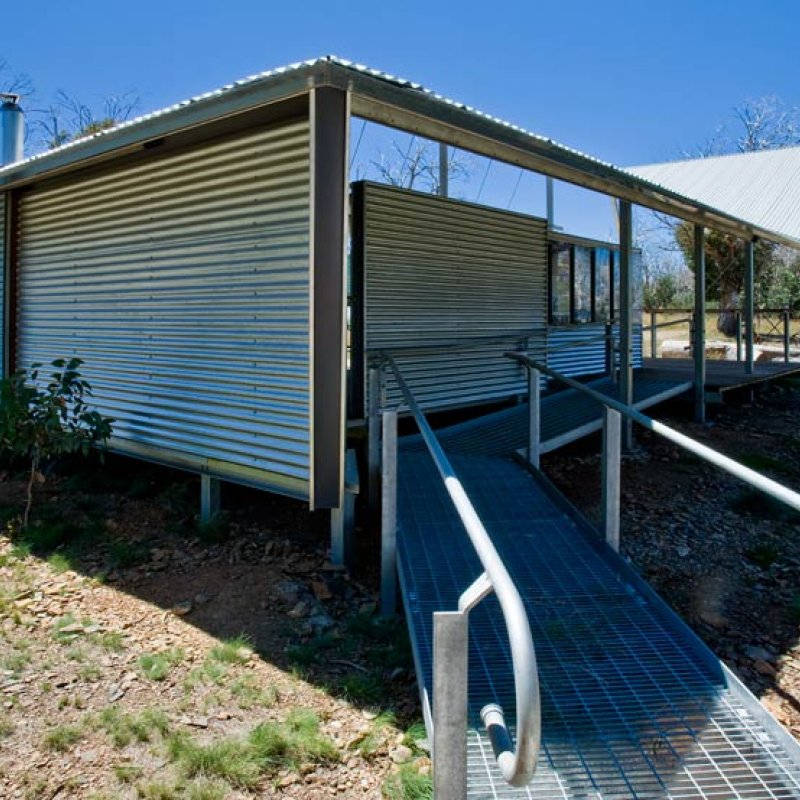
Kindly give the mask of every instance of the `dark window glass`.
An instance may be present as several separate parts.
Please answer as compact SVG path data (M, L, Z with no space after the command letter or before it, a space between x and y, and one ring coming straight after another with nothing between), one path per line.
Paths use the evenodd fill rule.
M550 319L552 324L557 325L570 324L570 301L571 289L570 266L570 245L557 245L551 251L550 300Z
M575 246L575 276L574 299L574 312L573 321L577 323L587 323L592 321L591 296L591 249L583 247Z
M610 250L598 247L595 251L595 322L608 322L610 318L611 306L610 288L611 282L611 265Z

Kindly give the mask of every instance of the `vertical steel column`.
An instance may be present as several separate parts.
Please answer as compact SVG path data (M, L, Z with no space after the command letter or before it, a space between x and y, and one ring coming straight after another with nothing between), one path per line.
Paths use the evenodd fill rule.
M632 340L633 294L632 255L633 238L632 223L632 207L629 201L619 200L620 268L620 353L621 357L620 370L620 400L628 406L632 406L633 402ZM629 449L633 442L632 422L627 418L623 421L622 444L625 449Z
M604 405L602 444L602 512L605 541L617 553L619 549L620 535L620 500L621 478L621 413Z
M449 176L448 145L440 141L439 146L439 189L438 194L443 197L447 197L449 193Z
M377 514L379 507L379 485L381 450L380 439L381 421L380 414L382 403L383 369L381 365L370 364L368 375L369 386L367 430L368 492L368 499L369 509L372 514Z
M210 522L218 515L220 508L220 480L204 473L200 475L201 487L201 497L200 522L206 524Z
M381 595L380 606L382 615L393 615L396 610L396 539L397 517L396 505L397 501L397 410L388 410L383 412L382 421L382 479L381 483L382 493L381 516Z
M349 129L350 113L348 92L332 87L317 87L310 91L311 167L309 194L311 216L310 225L311 304L310 309L311 399L311 508L337 508L343 503L346 420L346 345L347 255L349 205Z
M540 392L540 373L538 369L528 368L528 377L529 416L528 439L528 460L531 465L538 469L540 465L540 425L541 415Z
M613 324L609 322L605 324L606 366L606 370L613 383L616 383L617 379L616 372L615 346L613 334Z
M694 224L694 259L695 269L694 292L694 334L693 341L694 375L695 421L699 423L705 423L705 387L706 373L705 350L705 293L706 289L705 272L705 234L703 226L699 224Z
M754 240L748 240L745 245L745 344L746 374L752 374L754 370L754 273L755 269L754 260Z
M790 358L790 346L791 332L790 328L791 322L791 317L789 309L783 311L784 333L784 362L789 364Z
M546 217L549 231L553 231L555 227L554 222L554 179L550 176L546 176Z
M738 364L742 359L742 321L741 310L737 310L735 313L736 327L736 360Z
M468 614L464 612L434 612L433 617L433 748L432 752L434 791L435 800L465 800L467 791L468 658Z
M657 312L653 309L650 313L650 357L654 359L657 357L657 330L656 326L657 322Z

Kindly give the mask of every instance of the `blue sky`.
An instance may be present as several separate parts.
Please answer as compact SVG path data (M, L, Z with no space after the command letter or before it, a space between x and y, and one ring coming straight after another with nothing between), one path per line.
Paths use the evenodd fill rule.
M800 69L797 54L800 3L795 0L764 0L756 4L739 0L562 2L461 3L296 2L141 0L135 3L106 0L43 0L5 5L2 17L4 35L0 53L14 70L30 73L38 90L31 103L44 106L60 88L91 104L108 95L132 90L141 97L141 111L160 107L264 69L330 52L421 82L437 91L616 164L633 164L674 158L710 136L720 124L730 121L733 107L748 98L776 95L789 105L800 105ZM557 194L557 222L578 233L607 237L611 224L610 203L565 188ZM544 193L533 179L515 197L515 207L541 214ZM516 179L511 172L495 176L482 199L504 205ZM471 165L482 178L483 165Z

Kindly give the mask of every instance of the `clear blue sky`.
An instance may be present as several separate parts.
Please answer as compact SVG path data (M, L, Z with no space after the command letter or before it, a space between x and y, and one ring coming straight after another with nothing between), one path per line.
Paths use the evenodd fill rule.
M776 94L789 105L800 105L800 64L797 35L800 25L799 0L708 0L535 2L298 2L171 0L127 2L88 0L4 3L0 52L13 70L28 72L36 84L36 104L45 105L60 88L91 104L104 96L133 89L141 98L141 111L161 107L261 70L330 52L422 83L437 91L599 157L623 165L673 158L712 134L744 99ZM603 214L589 213L592 203L567 190L559 194L558 222L579 232L605 237L609 227L609 203L602 204ZM501 189L508 194L508 175Z

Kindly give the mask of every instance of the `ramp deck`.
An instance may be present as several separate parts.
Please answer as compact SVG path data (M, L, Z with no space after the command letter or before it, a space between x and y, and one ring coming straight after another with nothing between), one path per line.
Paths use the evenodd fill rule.
M689 630L621 560L591 536L581 518L522 466L504 455L450 452L451 460L526 603L537 652L542 696L542 748L537 773L531 786L514 790L502 780L477 716L482 705L499 701L513 724L514 695L509 651L496 600L490 596L470 614L470 725L468 759L470 798L591 798L604 800L633 798L800 798L800 748ZM398 467L398 569L425 707L432 687L432 612L455 609L459 595L482 570L429 456L410 439L401 442Z

